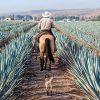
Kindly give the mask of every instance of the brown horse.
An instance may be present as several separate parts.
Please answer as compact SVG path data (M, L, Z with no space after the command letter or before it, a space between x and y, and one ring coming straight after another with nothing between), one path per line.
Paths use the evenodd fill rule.
M46 71L46 69L48 60L49 58L49 72L51 69L51 62L55 63L54 62L53 54L54 52L54 37L47 32L45 34L40 37L39 42L40 58L40 62L41 70L42 72L44 68L43 68L44 66ZM45 58L44 60L44 55L46 55Z

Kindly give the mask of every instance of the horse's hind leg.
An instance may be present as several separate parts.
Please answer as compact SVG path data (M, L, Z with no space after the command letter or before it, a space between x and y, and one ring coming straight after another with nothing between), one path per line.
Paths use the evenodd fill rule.
M44 61L44 53L40 53L40 63L41 71L43 71Z
M51 97L52 95L52 90L51 92Z
M49 61L49 69L47 70L51 71L51 61Z
M49 92L47 90L47 96L49 96Z
M45 69L46 71L48 59L46 55L45 62Z

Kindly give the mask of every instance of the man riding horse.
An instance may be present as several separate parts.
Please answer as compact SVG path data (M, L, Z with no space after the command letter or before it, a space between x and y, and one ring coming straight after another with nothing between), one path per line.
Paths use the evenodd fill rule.
M46 12L42 14L43 18L39 21L38 25L38 29L40 30L39 34L35 37L37 39L35 40L39 42L40 59L41 71L43 71L43 69L44 65L46 70L46 67L48 59L49 59L49 70L51 70L51 60L54 64L54 60L53 55L55 52L56 50L57 52L55 42L55 37L52 32L51 29L54 28L58 31L62 33L62 30L57 27L50 18L50 15L52 15L48 12ZM44 54L46 54L45 60L44 58Z
M53 52L57 51L55 41L56 39L54 35L53 34L52 30L50 29L54 28L59 32L63 33L62 32L62 31L59 27L55 25L53 21L50 19L51 13L50 13L46 11L46 13L45 11L42 15L43 18L39 21L38 26L39 31L40 31L38 35L36 36L36 40L39 42L40 37L46 33L47 31L52 37L53 35L54 43L52 41L52 46L51 44L52 48L51 46L52 49L54 46L54 51L51 52Z

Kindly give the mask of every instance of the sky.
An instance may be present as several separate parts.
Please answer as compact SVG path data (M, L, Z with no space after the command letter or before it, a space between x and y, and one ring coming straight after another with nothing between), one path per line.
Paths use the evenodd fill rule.
M49 9L73 9L88 8L100 8L100 0L0 0L0 13L4 13L19 12L33 10Z

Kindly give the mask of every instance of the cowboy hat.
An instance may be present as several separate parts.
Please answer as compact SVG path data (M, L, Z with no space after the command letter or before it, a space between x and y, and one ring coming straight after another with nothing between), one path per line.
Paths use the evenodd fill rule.
M47 11L46 10L43 14L42 12L42 16L45 17L50 17L51 15L52 14Z

